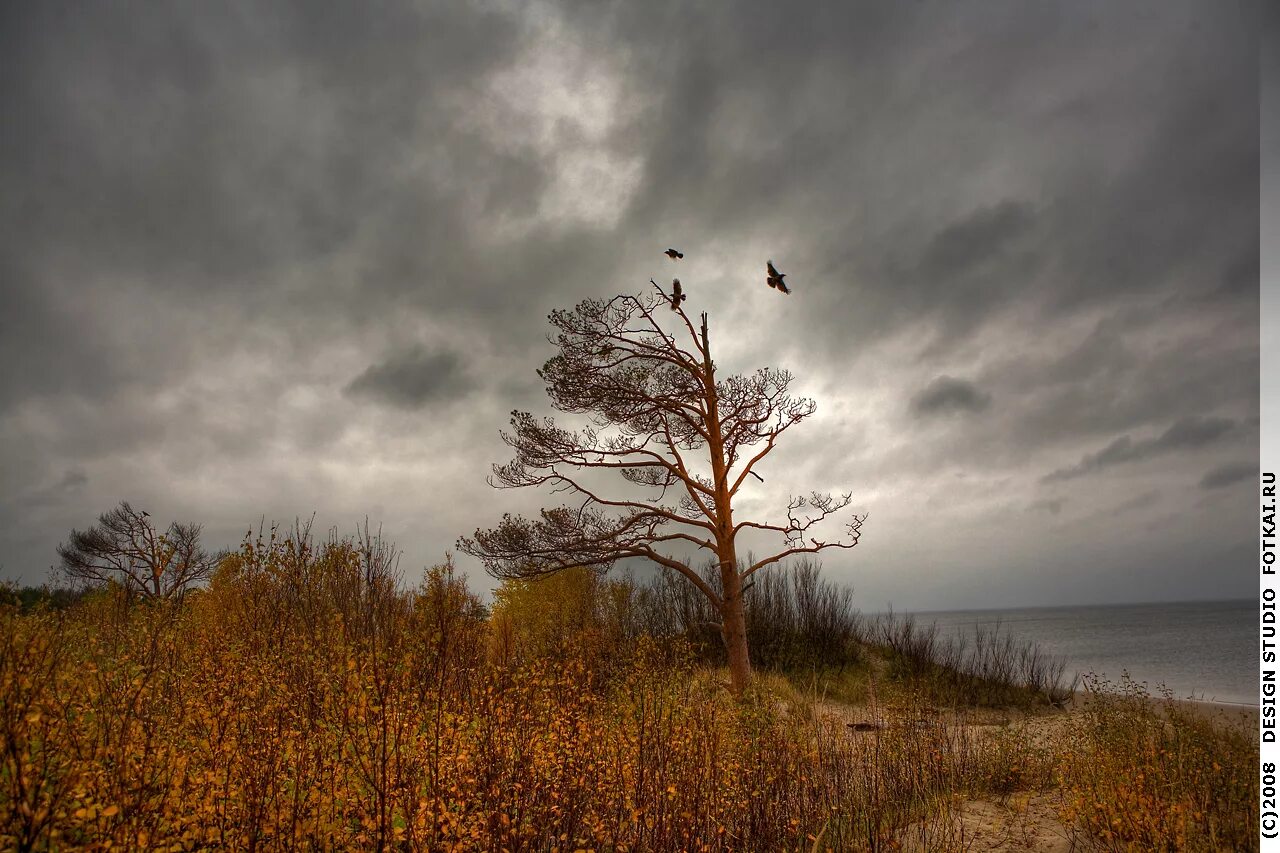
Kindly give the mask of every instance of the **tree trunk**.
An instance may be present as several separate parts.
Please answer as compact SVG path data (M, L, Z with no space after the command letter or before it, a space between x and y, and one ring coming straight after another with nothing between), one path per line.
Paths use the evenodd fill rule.
M742 581L738 573L728 472L730 462L726 458L714 371L714 363L710 354L707 314L701 314L701 331L709 453L715 494L714 498L717 550L720 561L722 603L721 610L722 637L725 644L731 676L731 689L735 696L741 698L750 684L751 670L742 597Z
M746 630L741 580L737 572L736 562L725 561L721 567L723 602L721 610L722 637L725 645L731 678L731 689L735 696L741 697L751 682L751 668Z

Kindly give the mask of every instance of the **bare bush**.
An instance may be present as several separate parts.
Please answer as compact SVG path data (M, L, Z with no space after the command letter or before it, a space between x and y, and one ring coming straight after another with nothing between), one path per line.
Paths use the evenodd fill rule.
M207 580L222 555L208 553L200 543L201 528L200 524L172 522L167 529L161 530L154 525L148 512L134 509L127 501L122 501L116 508L100 516L98 524L83 531L73 529L67 542L58 546L62 572L72 581L95 586L119 583L133 595L154 599L180 598L189 588Z

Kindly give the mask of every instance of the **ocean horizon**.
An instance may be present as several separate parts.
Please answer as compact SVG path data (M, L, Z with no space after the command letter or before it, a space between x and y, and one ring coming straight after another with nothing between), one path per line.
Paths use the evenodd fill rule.
M937 623L941 636L972 635L975 629L996 627L1019 640L1035 642L1044 652L1065 659L1067 681L1074 674L1091 674L1117 685L1125 672L1157 697L1165 687L1176 698L1254 706L1259 705L1257 677L1257 601L1251 598L1213 601L1168 602L934 611L903 611L922 624Z

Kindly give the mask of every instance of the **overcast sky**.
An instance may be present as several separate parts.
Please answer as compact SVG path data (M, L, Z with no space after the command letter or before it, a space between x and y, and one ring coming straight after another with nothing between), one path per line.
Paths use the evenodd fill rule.
M348 532L366 515L400 545L411 582L462 535L555 498L488 488L489 464L510 458L498 435L513 408L552 413L535 370L549 355L547 311L681 277L691 312L708 311L722 371L784 366L820 408L767 463L736 514L778 520L790 491L848 490L868 517L860 546L825 558L827 574L852 585L863 609L920 609L1238 597L1253 594L1259 421L1259 96L1256 4L1169 1L779 3L211 3L7 4L0 30L0 364L0 573L23 582L45 581L59 540L125 498L159 518L203 521L210 545L234 545L256 521L310 516ZM789 298L764 285L768 258L788 274ZM470 558L458 558L478 588L493 584Z

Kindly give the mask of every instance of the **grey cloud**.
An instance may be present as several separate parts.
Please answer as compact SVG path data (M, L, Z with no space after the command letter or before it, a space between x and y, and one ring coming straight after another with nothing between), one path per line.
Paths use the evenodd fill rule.
M1192 416L1178 420L1154 442L1153 450L1159 451L1201 447L1214 441L1238 427L1237 421L1225 418Z
M97 373L97 394L129 378L115 347L80 328L77 302L95 289L140 286L175 304L170 310L232 304L249 322L345 313L347 322L382 318L376 292L408 290L417 301L443 308L485 291L478 280L452 292L419 286L429 266L460 279L460 247L469 242L459 215L466 192L500 193L509 171L490 141L454 129L459 108L446 100L450 89L509 59L517 47L513 21L498 15L401 9L370 15L334 6L244 4L233 10L174 5L159 13L145 5L85 8L61 15L54 4L40 4L6 26L5 59L20 66L3 75L6 112L15 117L15 130L0 141L7 190L0 208L0 270L16 291L33 293L18 335L0 335L0 351L12 361L48 360L60 383ZM311 276L308 301L291 298L277 283L282 271L357 248L369 226L397 236L396 245L379 245L358 269ZM403 175L418 147L452 156L440 169L459 178L457 187ZM116 308L114 326L138 330L133 340L164 339L164 329Z
M1177 421L1155 438L1135 441L1128 435L1118 438L1098 452L1086 455L1077 465L1052 472L1042 479L1047 482L1069 479L1097 472L1117 465L1136 462L1175 451L1201 448L1214 442L1238 427L1237 421L1224 418L1188 416Z
M1204 489L1220 489L1237 483L1255 478L1258 473L1257 465L1248 463L1229 463L1218 467L1207 472L1200 481L1199 486Z
M989 394L980 390L973 382L945 375L938 377L911 399L910 408L915 415L923 417L947 413L963 412L974 413L983 411L990 406L991 398Z
M839 311L856 332L831 341L835 349L898 329L910 320L931 323L939 345L951 348L973 338L991 319L1017 305L1037 313L1036 322L1048 325L1106 303L1169 292L1206 293L1216 288L1231 258L1247 255L1256 237L1257 131L1256 75L1244 71L1257 60L1252 48L1228 48L1247 24L1237 18L1181 30L1171 18L1151 19L1132 6L1116 16L1094 7L1091 12L1106 22L1095 36L1073 43L1073 27L1089 17L1089 12L1055 21L1060 28L1020 41L1045 21L1005 10L990 23L996 36L1038 46L1033 73L1002 76L1001 68L1017 50L984 53L977 41L953 55L948 72L972 74L991 101L965 101L975 91L966 89L950 112L970 132L957 140L951 127L936 131L948 143L932 149L919 136L932 118L927 109L912 115L917 129L897 151L887 147L877 162L883 171L906 151L930 150L937 162L921 176L919 192L953 200L958 195L998 207L1003 199L1026 199L1007 210L1036 210L1032 221L1006 214L1013 251L1002 251L984 272L946 288L906 275L915 259L928 257L936 234L946 234L974 205L917 206L896 222L879 217L875 207L855 207L845 230L833 225L820 231L814 250L831 260L822 272L848 282L857 298L820 306L823 312ZM1036 114L1035 139L1052 143L1053 157L1027 157L1036 145L1015 143L1004 131L1029 130L1014 117L1017 103ZM1023 192L978 193L964 184L966 178L998 158L1002 183L1025 188ZM1116 39L1152 44L1166 36L1170 49L1152 61L1130 61ZM858 172L864 184L850 194L865 199L878 178ZM1184 5L1179 14L1202 16L1203 9ZM1188 207L1190 199L1203 200L1207 208ZM896 176L909 185L913 176L904 172ZM875 237L861 237L873 222ZM1245 290L1232 298L1250 299ZM1124 134L1111 135L1123 123Z
M634 290L673 269L658 253L672 243L688 252L678 269L694 310L709 310L717 342L829 388L817 403L849 424L838 441L813 440L791 459L819 479L846 460L877 496L863 553L831 563L868 590L922 538L890 520L942 492L934 472L963 459L966 489L942 503L972 530L1010 535L982 483L1014 507L1035 504L1040 473L1125 434L1131 442L1102 459L1131 456L1195 406L1248 425L1257 413L1258 85L1255 11L1192 0L949 6L937 3L624 5L433 4L367 11L325 2L64 5L54 0L10 12L0 30L0 103L14 131L0 135L0 364L0 481L22 484L0 503L0 563L18 574L47 563L59 538L127 495L230 532L263 514L356 518L380 504L409 561L431 559L477 523L488 465L506 453L496 432L523 395L536 413L546 403L532 369L549 355L544 314L584 298ZM1215 489L1200 535L1207 553L1223 554L1248 534L1221 522L1248 485L1241 480ZM1195 482L1207 468L1248 459L1212 440L1194 455L1161 450L1169 482ZM758 271L769 256L792 276L794 296L770 301ZM971 545L935 556L986 565L1009 559L1003 545ZM25 500L75 469L91 481L38 508ZM467 396L429 437L410 413ZM313 466L316 456L369 461L343 473L339 491ZM1146 489L1116 461L1108 485L1120 500ZM404 341L468 341L467 357L403 345ZM982 409L982 427L924 414ZM948 372L969 385L918 388L918 379ZM1084 478L1054 486L1075 509ZM514 509L534 507L548 496L503 494ZM901 409L917 390L923 408L904 422Z
M421 347L415 347L369 367L346 386L345 393L354 397L364 397L401 408L412 409L420 408L430 403L455 400L471 391L474 387L458 354L451 351L431 351Z
M1238 256L1229 262L1223 272L1221 290L1226 293L1239 296L1243 298L1258 297L1260 281L1260 244L1255 241L1245 247Z
M89 481L87 474L82 469L73 467L65 472L58 480L47 486L35 490L23 497L25 501L35 506L41 507L59 504L75 497L84 490Z
M1025 203L1007 201L977 210L939 231L926 247L919 263L919 273L934 283L945 285L950 279L968 272L999 253L1020 235L1028 231L1032 224L1032 214Z
M1060 514L1066 502L1064 499L1044 499L1033 502L1027 509L1033 512L1044 512L1056 516Z
M63 491L72 491L77 490L82 487L88 482L88 478L84 471L79 469L70 469L58 483L56 488Z
M1093 327L1092 331L1048 351L1009 352L977 377L1005 400L1011 418L1003 424L998 437L1004 447L1055 449L1136 431L1161 431L1185 414L1189 398L1203 411L1238 412L1245 423L1257 409L1257 336L1219 333L1216 329L1241 328L1255 312L1241 306L1188 303L1118 312ZM1160 332L1167 327L1185 330L1173 339Z

